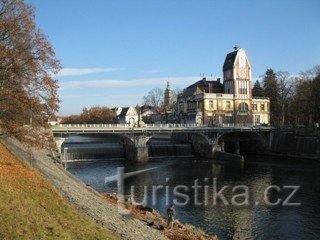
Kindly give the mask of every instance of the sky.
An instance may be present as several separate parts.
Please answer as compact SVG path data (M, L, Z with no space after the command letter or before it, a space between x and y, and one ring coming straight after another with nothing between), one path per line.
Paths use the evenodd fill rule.
M255 80L269 69L288 71L294 75L320 64L320 0L230 0L226 1L210 0L157 0L93 0L26 0L36 8L36 22L42 31L48 38L55 50L57 58L61 61L63 68L55 78L59 80L59 96L61 100L59 115L79 114L83 107L102 106L114 107L119 106L134 106L142 103L142 97L155 87L165 88L168 80L173 89L182 89L200 79L200 73L210 78L222 76L222 66L226 55L236 45L246 50L252 66L252 75Z

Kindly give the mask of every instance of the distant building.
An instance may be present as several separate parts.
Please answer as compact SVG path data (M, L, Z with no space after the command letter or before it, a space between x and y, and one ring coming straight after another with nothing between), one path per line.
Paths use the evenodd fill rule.
M52 116L48 119L48 124L52 126L60 124L60 123L63 119L62 117Z
M253 125L269 124L270 112L270 102L268 98L252 98L251 87L252 82L251 69L251 65L247 56L244 50L236 47L234 51L227 54L223 67L223 84L220 79L210 81L204 78L186 88L182 93L178 95L176 110L177 121L181 123L210 124L208 125L231 124L255 124Z
M115 109L117 117L117 122L120 124L129 124L130 126L134 126L138 121L139 117L137 112L135 108L133 107L120 107Z
M152 117L159 114L159 113L156 109L155 107L146 105L142 105L144 106L141 106L140 112L141 116L140 114L140 119L145 123L154 123L154 117Z
M167 86L164 93L164 107L169 108L171 108L173 104L173 91L170 87L169 80L167 83Z

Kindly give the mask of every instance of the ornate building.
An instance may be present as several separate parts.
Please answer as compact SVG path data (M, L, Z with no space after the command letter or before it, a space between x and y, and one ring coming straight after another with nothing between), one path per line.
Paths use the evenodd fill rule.
M255 124L253 125L269 124L270 112L270 102L268 98L252 98L251 88L252 82L251 69L251 65L245 51L235 46L234 51L227 54L223 67L223 84L220 79L209 81L205 78L189 86L178 96L176 110L176 114L180 123L191 123L217 125L222 124Z

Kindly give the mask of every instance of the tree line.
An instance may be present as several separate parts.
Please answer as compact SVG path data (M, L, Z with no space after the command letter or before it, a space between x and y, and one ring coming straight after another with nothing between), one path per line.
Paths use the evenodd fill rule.
M82 113L78 115L71 115L64 118L61 122L63 124L103 124L116 123L116 111L107 107L95 106L88 109L89 108L83 108Z
M308 126L312 127L317 126L319 127L320 117L320 64L310 69L302 72L297 76L291 76L288 72L282 71L275 72L273 69L267 69L266 73L261 77L260 82L258 79L255 83L252 90L252 95L255 97L270 97L270 120L271 124L279 127L294 126Z

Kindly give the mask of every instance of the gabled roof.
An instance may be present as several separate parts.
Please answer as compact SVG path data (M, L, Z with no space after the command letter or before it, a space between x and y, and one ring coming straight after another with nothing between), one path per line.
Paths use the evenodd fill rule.
M129 109L129 107L123 107L121 111L121 112L118 117L125 117Z
M227 54L223 67L223 71L227 70L228 69L232 69L234 65L238 51L238 50L231 52L228 54Z
M218 93L222 92L223 85L221 84L219 79L216 81L209 81L204 78L203 79L198 81L191 85L186 88L180 96L185 97L187 97L200 92L204 92L209 93L209 92L214 93Z

